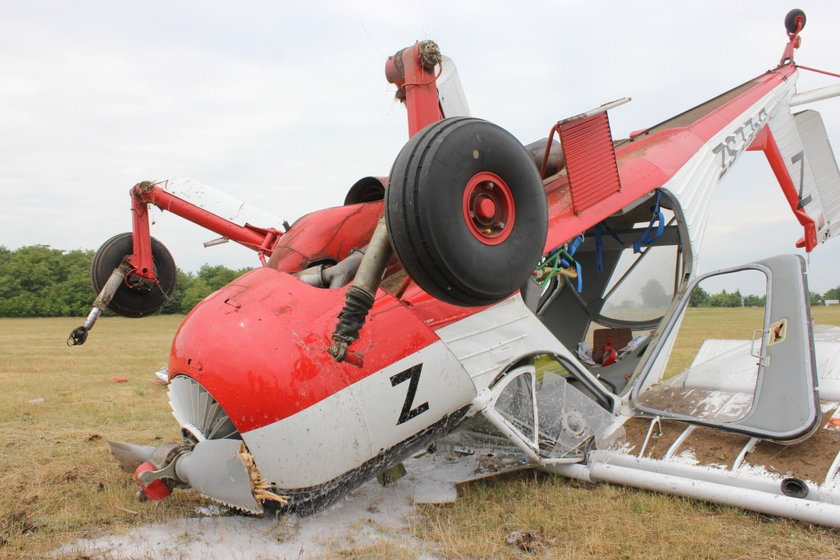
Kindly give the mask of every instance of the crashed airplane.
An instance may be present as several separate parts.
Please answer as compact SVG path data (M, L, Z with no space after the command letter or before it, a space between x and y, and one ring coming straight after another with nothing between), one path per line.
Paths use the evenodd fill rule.
M607 111L629 100L622 99L555 123L546 138L525 147L501 127L470 116L454 65L430 40L405 48L386 61L386 76L407 108L409 137L387 177L365 177L350 187L344 205L307 214L283 230L279 219L192 180L146 181L131 188L133 231L113 237L98 250L91 268L97 298L85 324L72 332L68 343L82 345L105 307L130 318L155 313L174 292L175 266L170 253L149 231L148 205L170 211L256 251L263 264L201 301L184 320L174 339L166 372L171 406L183 439L156 448L112 441L111 450L149 499L162 499L177 487L192 487L205 496L247 512L317 510L367 480L432 447L511 457L505 468L526 465L573 478L631 485L840 528L840 329L812 325L805 261L786 254L698 277L697 262L715 188L744 151L763 151L804 235L797 245L809 252L840 231L840 176L819 112L798 106L840 95L840 85L799 93L795 57L806 16L798 9L786 16L787 43L778 66L684 113L618 141L612 138ZM762 314L742 340L708 340L688 359L674 353L687 305L705 281L725 275L752 277L766 288Z

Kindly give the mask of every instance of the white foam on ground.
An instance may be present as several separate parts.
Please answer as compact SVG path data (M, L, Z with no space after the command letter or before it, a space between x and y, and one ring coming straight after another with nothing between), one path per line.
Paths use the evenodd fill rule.
M383 487L374 481L367 483L336 504L319 513L308 517L286 516L277 519L240 516L216 516L181 519L136 528L123 534L81 540L55 551L56 555L76 554L105 559L119 558L124 559L177 558L182 560L239 559L312 559L338 555L341 550L374 544L384 539L415 548L408 537L400 537L399 530L407 526L414 511L413 498L399 482L389 487Z
M55 556L87 556L94 560L175 558L182 560L205 560L318 559L338 556L342 550L375 545L385 540L421 553L421 558L434 559L433 544L419 542L406 532L416 514L415 503L452 501L456 496L454 482L471 478L476 474L476 461L471 457L455 457L441 453L434 453L406 463L408 474L391 485L384 487L374 480L367 482L324 511L307 517L287 515L277 519L224 515L225 509L207 505L196 512L208 516L174 520L170 522L139 527L122 534L79 540L54 551Z

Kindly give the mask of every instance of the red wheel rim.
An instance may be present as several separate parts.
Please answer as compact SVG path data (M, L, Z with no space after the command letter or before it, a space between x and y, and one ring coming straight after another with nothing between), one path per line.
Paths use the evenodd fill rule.
M479 172L470 178L466 186L463 197L463 212L466 224L475 238L487 245L498 245L504 242L512 232L515 220L515 205L511 191L506 182L496 174L489 172Z

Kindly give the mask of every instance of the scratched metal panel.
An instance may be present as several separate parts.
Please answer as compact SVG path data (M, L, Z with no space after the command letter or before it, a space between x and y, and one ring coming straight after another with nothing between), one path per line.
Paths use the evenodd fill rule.
M565 156L574 211L579 212L596 204L611 194L620 190L620 183L607 113L603 112L589 117L569 122L560 127L560 136Z

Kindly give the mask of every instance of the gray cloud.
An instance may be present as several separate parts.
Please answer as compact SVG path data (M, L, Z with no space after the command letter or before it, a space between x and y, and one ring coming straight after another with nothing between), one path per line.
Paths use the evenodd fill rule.
M457 63L473 113L506 127L525 143L544 137L554 121L619 97L632 96L634 101L610 114L616 137L659 122L763 72L777 63L785 42L782 20L790 5L778 1L729 5L677 5L671 2L582 4L561 2L451 2L391 3L165 2L154 0L140 4L104 2L30 2L7 10L0 22L0 184L6 199L0 210L0 244L13 248L38 242L65 249L94 248L113 234L130 228L128 188L139 180L189 175L292 221L305 212L340 203L347 188L360 176L386 173L406 138L404 113L383 76L384 57L417 39L434 38ZM797 228L784 205L767 214L764 207L747 210L743 202L782 197L772 177L729 179L720 188L743 198L718 210L725 227L712 225L702 264L750 260L791 249L788 239L749 243L750 237L781 231L783 222ZM199 243L215 236L166 214L157 214L153 233L169 246L181 267L193 271L205 262L244 266L258 262L250 251L229 246L204 250ZM837 71L839 14L831 1L802 6L810 17L797 58L803 64ZM822 246L812 258L812 285L821 292L838 284L837 250ZM835 99L814 106L823 113L832 141L840 145L840 105ZM818 87L832 80L802 73L800 89ZM835 257L831 265L816 265L822 251Z

